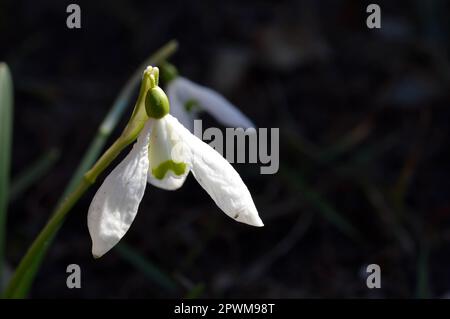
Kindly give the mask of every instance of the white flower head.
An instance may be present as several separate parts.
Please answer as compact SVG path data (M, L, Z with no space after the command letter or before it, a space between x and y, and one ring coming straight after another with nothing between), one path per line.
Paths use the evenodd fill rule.
M226 127L238 127L246 129L251 127L255 127L251 120L247 117L236 107L221 95L212 89L202 86L193 82L188 79L181 76L176 76L171 80L167 86L167 90L171 106L171 114L175 116L182 124L192 132L194 119L196 119L199 112L204 111L208 113Z
M89 208L88 217L88 226L92 241L92 252L95 257L100 257L116 245L128 230L134 219L143 196L147 182L164 189L175 190L182 186L189 172L192 171L193 175L214 201L228 216L240 222L255 226L263 226L249 191L239 175L229 163L218 152L188 131L176 118L169 114L169 104L166 95L158 86L146 92L146 107L149 118L140 133L131 151L123 160L106 178L95 195Z

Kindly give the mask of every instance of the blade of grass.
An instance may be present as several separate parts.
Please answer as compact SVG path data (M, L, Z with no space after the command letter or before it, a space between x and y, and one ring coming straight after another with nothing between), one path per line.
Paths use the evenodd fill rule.
M316 191L309 187L303 177L298 173L285 167L279 171L302 195L302 197L326 219L343 233L349 237L356 241L360 241L362 237L360 233L353 227L351 223L346 220L325 198Z
M12 80L8 66L4 63L0 63L0 287L2 287L3 270L6 234L6 224L10 177L11 154L12 138L13 114L13 87Z
M45 175L46 175L53 166L58 159L60 155L59 149L50 149L16 177L12 180L10 188L9 197L9 201L14 201L21 194L32 185L34 184Z
M422 243L420 249L417 264L417 281L416 294L416 298L421 299L426 299L430 298L430 292L429 287L428 268L429 250L428 246L424 243Z
M154 264L149 260L124 243L120 243L120 244L116 246L116 252L123 258L127 261L132 265L138 269L148 278L153 282L157 284L162 288L169 292L173 292L177 290L177 286L175 282L167 275L162 271Z
M349 132L338 140L332 145L326 148L322 151L320 155L321 161L326 162L330 162L334 160L343 154L351 150L356 147L364 141L370 133L372 129L372 123L370 118L360 123Z
M82 159L64 192L56 207L59 207L68 194L72 192L76 186L82 179L84 174L93 164L99 156L108 138L123 114L134 91L139 84L144 68L148 65L158 65L165 60L176 51L178 44L173 40L162 47L140 65L122 89L100 126L96 135ZM27 296L32 283L39 268L44 255L64 220L61 220L58 226L54 230L51 238L47 241L45 246L36 256L31 263L26 265L26 271L21 274L20 278L13 276L14 281L10 283L5 292L3 297L10 298L23 298Z
M201 283L197 284L186 294L185 299L197 299L201 298L204 293L205 289L205 285L206 284Z

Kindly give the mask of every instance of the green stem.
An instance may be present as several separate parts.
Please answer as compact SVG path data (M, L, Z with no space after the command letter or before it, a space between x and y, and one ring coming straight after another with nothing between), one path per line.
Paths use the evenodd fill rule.
M43 250L47 249L51 241L53 234L57 231L65 216L73 206L89 187L91 184L88 180L83 180L76 189L62 204L56 212L51 218L30 247L25 255L22 259L4 293L4 298L13 298L17 297L16 289L21 286L21 279L26 276L26 273L35 258L40 255Z
M82 159L64 192L62 198L63 199L71 192L82 178L85 173L93 164L98 157L108 138L116 126L127 106L130 98L135 89L138 85L142 77L142 70L149 65L157 66L170 57L177 49L178 45L176 41L172 40L167 43L142 63L136 70L121 90L114 102L112 107L100 125L96 135ZM60 201L57 206L62 202Z
M145 85L143 80L139 96L133 113L129 123L125 128L122 134L104 154L100 158L89 171L82 175L92 163L88 163L95 160L96 156L111 132L116 125L128 98L141 77L143 67L141 64L138 76L136 78L136 73L121 92L113 107L99 128L99 132L87 153L85 155L74 176L64 194L71 192L63 201L59 203L55 212L36 238L20 262L13 276L3 294L3 298L21 298L25 297L43 258L55 235L59 229L63 222L65 217L78 200L95 181L98 176L103 172L120 153L123 149L134 141L145 123L140 119L139 112L145 112L145 105L143 110L139 106L144 105L145 95L142 89ZM177 49L177 42L171 41L157 52L149 59L145 63L156 65L170 56Z
M21 261L4 293L4 298L13 298L18 297L17 288L21 287L21 279L26 276L27 272L33 264L35 258L41 254L41 252L47 249L54 235L59 228L67 214L89 187L94 183L96 179L120 153L126 146L130 144L130 140L120 137L102 156L96 163L91 170L88 171L75 189L61 204L34 241Z

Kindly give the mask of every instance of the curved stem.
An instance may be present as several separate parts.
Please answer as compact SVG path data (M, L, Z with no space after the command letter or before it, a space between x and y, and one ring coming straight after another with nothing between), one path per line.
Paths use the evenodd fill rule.
M4 293L4 298L15 298L20 297L16 294L21 293L16 290L21 286L20 280L24 277L34 259L38 257L43 249L46 249L50 242L53 235L58 229L66 215L73 206L89 187L92 184L86 180L83 180L64 202L60 205L56 212L50 219L34 241L21 261L7 287Z
M42 251L46 249L50 243L53 236L59 228L67 214L85 192L95 181L97 177L101 174L126 146L133 142L120 137L114 143L95 164L92 169L88 171L75 189L60 205L36 238L22 259L4 293L4 298L15 298L20 296L20 290L21 285L20 281L26 274L35 259L38 258Z
M81 170L89 165L88 160L92 158L91 153L96 153L98 149L102 146L104 139L98 143L94 143L94 148L90 149L83 160L68 188L71 192L57 207L54 213L29 248L17 267L13 276L3 294L3 298L21 298L25 297L46 251L50 245L53 238L59 229L63 222L65 217L79 199L95 181L98 176L103 172L120 153L124 148L133 142L143 125L140 120L133 121L134 111L129 124L134 124L127 126L122 134L89 170L84 174L82 178L78 177ZM125 88L121 93L115 105L119 107L113 109L102 124L99 131L103 137L107 137L118 121L118 118L122 111L124 97L129 95L136 84L134 78L136 78L136 73L132 80L128 82ZM169 57L177 49L177 42L171 41L163 47L146 62L157 65ZM139 104L143 104L142 86L136 106L134 110L138 109ZM142 65L138 72L142 72Z

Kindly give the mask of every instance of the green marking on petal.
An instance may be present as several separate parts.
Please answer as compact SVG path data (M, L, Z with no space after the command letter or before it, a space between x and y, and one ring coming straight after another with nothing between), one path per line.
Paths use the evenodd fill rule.
M170 170L174 172L175 175L179 176L185 173L186 169L186 164L184 163L175 163L175 162L171 160L167 160L159 165L157 168L152 169L152 173L155 178L161 180L165 177L166 173Z
M197 100L191 99L187 101L186 102L184 106L185 110L189 113L193 111L194 110L198 110L199 108Z

